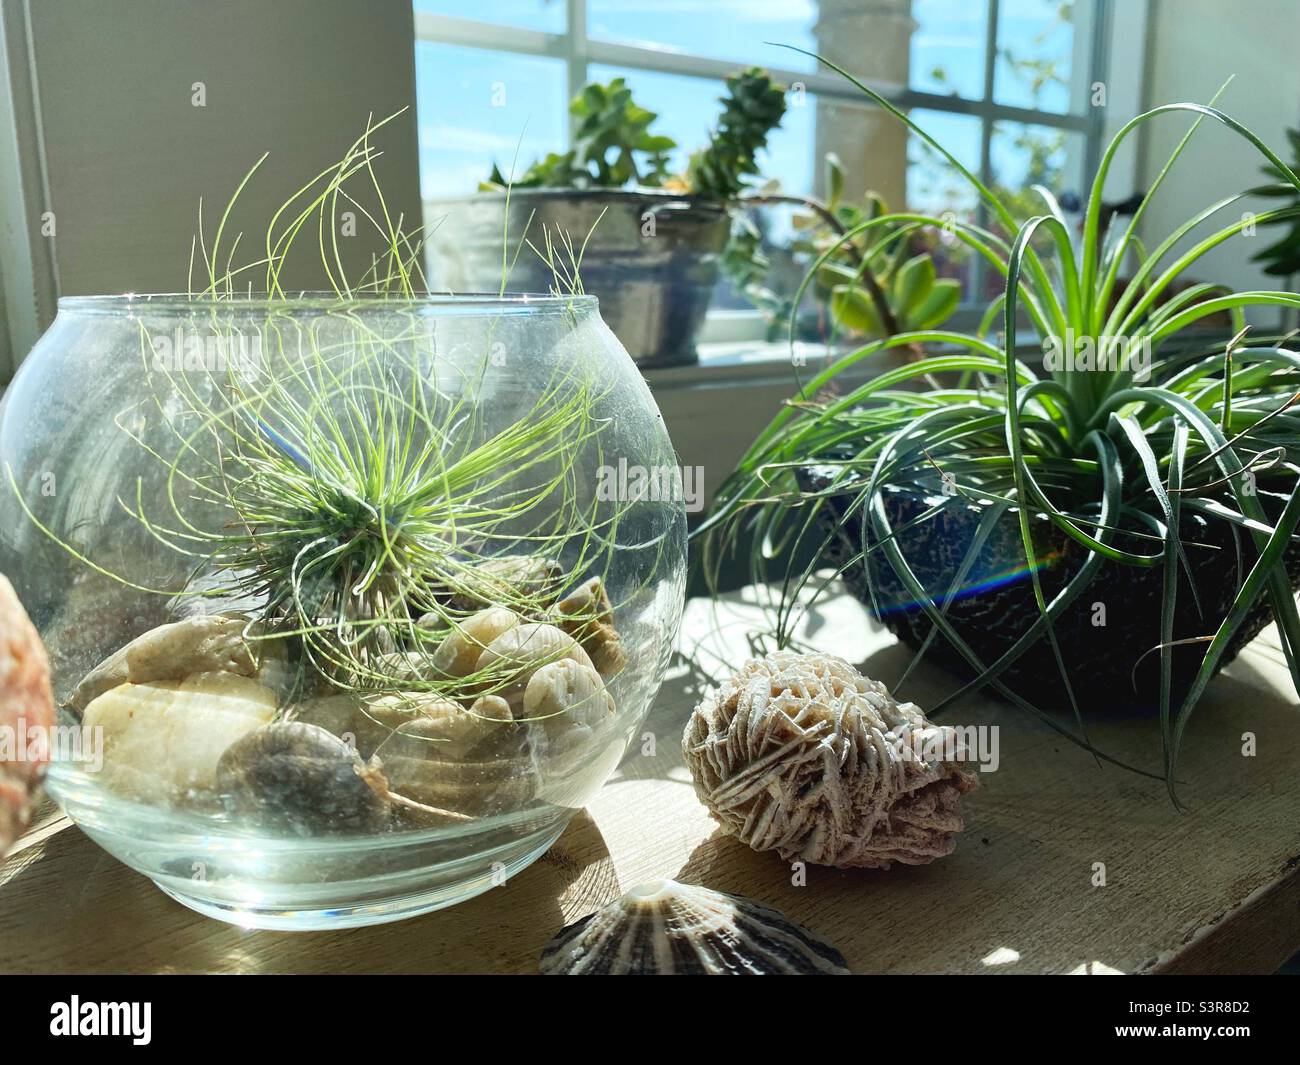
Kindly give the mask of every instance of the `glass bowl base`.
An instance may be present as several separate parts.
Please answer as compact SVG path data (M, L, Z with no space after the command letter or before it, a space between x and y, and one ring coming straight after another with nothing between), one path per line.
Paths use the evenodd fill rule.
M239 902L216 898L195 892L196 882L182 878L155 878L153 882L165 894L195 912L242 928L284 931L315 931L369 926L402 920L456 905L505 884L543 855L565 829L562 824L522 843L523 853L509 860L498 859L491 871L419 892L405 893L388 898L368 898L364 903L333 905L325 907L295 906L282 899L275 905L271 900Z
M153 881L162 892L193 911L243 928L288 931L309 931L368 926L400 920L455 905L506 883L543 855L566 827L563 822L515 845L511 856L501 855L492 864L491 870L449 881L439 880L437 886L421 891L403 891L384 898L368 891L364 902L316 905L304 898L295 902L293 889L287 885L268 891L266 884L260 884L243 900L231 896L241 894L228 883L221 884L220 898L214 892L202 890L204 883L181 877L153 877Z

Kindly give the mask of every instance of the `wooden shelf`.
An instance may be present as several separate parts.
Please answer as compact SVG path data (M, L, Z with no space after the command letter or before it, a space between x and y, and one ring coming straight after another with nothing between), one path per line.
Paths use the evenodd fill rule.
M542 860L503 886L460 906L402 923L359 930L316 933L248 932L197 916L101 851L50 805L0 869L0 963L7 972L535 972L540 949L559 928L641 881L665 876L751 896L777 907L839 945L855 973L1271 972L1300 944L1300 714L1274 634L1269 629L1211 686L1188 730L1180 770L1187 813L1174 810L1161 784L1097 762L1028 716L990 700L973 699L944 718L950 723L1000 726L1000 766L966 802L966 830L954 855L930 866L846 872L809 866L806 886L792 886L790 868L773 854L758 854L720 833L698 801L680 757L680 732L703 687L747 654L749 636L764 627L753 588L717 604L689 602L681 648L643 733L654 738L652 756L635 743L618 772ZM869 622L860 606L842 594L819 605L802 635L808 644L840 654L892 685L909 655ZM1095 744L1116 756L1154 769L1160 756L1154 720L1104 719L1090 728ZM952 688L952 678L921 668L899 694L925 706ZM1242 756L1242 735L1256 735L1257 755ZM1106 886L1093 887L1097 862L1105 865Z

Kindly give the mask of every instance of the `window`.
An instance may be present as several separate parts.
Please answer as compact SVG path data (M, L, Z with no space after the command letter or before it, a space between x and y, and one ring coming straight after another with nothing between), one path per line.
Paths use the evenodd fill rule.
M854 87L804 53L768 43L779 42L825 55L890 98L986 183L1019 198L1038 183L1070 201L1095 165L1103 125L1098 109L1089 108L1090 85L1105 78L1107 0L675 0L498 0L489 6L468 0L416 0L417 72L423 191L426 199L470 194L496 161L505 172L517 152L520 169L545 152L561 149L568 135L566 103L586 81L625 76L637 102L661 115L654 129L678 141L677 166L705 139L723 77L741 65L758 64L799 91L761 161L764 177L778 180L787 193L821 195L826 152L835 151L847 172L851 193L877 192L893 206L988 222L972 191L941 155L865 99ZM963 281L967 305L984 300L998 282L958 245L940 270ZM790 233L789 214L770 207L762 225L767 240L777 242ZM744 301L723 290L714 306L735 314Z

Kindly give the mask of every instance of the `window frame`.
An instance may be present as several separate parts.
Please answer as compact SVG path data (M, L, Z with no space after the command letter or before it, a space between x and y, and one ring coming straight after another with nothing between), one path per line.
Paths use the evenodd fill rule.
M736 70L739 62L708 57L671 48L591 38L588 34L588 0L565 0L565 33L556 33L420 11L414 11L415 41L556 59L565 63L567 98L572 99L587 82L590 65L622 66L641 70L719 80ZM1089 106L1083 113L1057 113L1002 104L994 100L1001 0L988 0L982 96L976 99L864 81L901 110L921 109L977 117L981 123L978 178L988 186L993 179L991 149L996 122L1009 122L1051 127L1084 135L1082 173L1085 184L1097 170L1105 127L1105 108ZM776 79L824 98L873 107L854 87L836 74L798 71L761 63ZM1093 0L1085 44L1092 84L1109 81L1110 38L1113 9L1112 0ZM711 311L703 339L738 336L737 312L727 311L726 321ZM951 323L973 325L980 314L976 303L964 302ZM975 256L970 292L981 292L986 264ZM762 335L761 316L753 311L752 339ZM984 203L977 206L977 223L987 221ZM566 126L566 145L573 130Z

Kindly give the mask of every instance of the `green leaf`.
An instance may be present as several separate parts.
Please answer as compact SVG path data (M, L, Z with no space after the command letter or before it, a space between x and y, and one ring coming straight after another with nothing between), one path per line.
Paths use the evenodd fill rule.
M959 305L961 290L959 282L952 279L940 279L934 283L931 290L908 317L907 322L909 328L927 329L939 326L953 314Z
M827 205L832 212L838 207L843 195L845 180L844 170L838 156L833 152L828 152L825 157L827 200Z
M833 287L830 302L831 311L837 322L855 332L871 335L879 335L881 331L881 323L870 297L862 289L850 284L838 284Z
M936 271L933 261L928 254L920 254L910 259L902 265L894 279L892 306L899 319L909 320L912 313L925 299L931 291L935 283Z
M652 135L647 133L638 138L636 146L639 150L650 152L668 152L677 147L676 141L671 137L660 135Z

